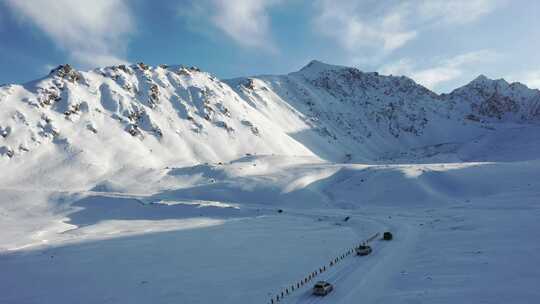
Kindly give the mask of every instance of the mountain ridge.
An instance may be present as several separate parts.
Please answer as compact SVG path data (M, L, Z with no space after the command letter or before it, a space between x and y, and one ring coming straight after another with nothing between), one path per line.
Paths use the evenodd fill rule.
M230 81L236 79L245 79L269 76L281 76L315 71L320 72L334 70L354 70L367 75L380 75L384 77L390 77L405 78L413 82L417 85L424 86L413 79L405 75L385 75L375 71L371 72L365 72L353 67L339 65L329 64L313 58L311 61L296 71L290 72L286 74L280 75L261 74L250 76L243 76L221 79L224 81ZM144 66L148 68L152 67L153 68L163 67L172 68L187 68L199 71L200 72L205 72L194 66L183 65L177 64L173 65L167 64L161 64L154 66L149 66L143 63L138 63L136 64L109 66L82 71L76 70L69 64L60 65L54 68L46 75L40 78L21 83L8 83L0 84L0 87L19 85L28 85L47 78L59 72L63 76L65 72L63 68L67 68L70 72L64 76L72 77L81 72L88 72L97 71L103 69L118 67L135 67L142 64ZM469 82L461 86L454 89L449 93L437 93L426 88L435 94L441 96L449 95L453 92L462 88L471 86L480 83L486 83L497 84L504 83L510 86L518 86L524 89L535 91L540 93L540 89L530 88L525 84L518 81L510 82L503 78L495 79L487 76L483 74L479 74Z
M480 77L448 94L437 94L404 76L384 76L376 72L366 73L355 68L325 64L314 60L298 71L283 75L267 75L221 80L197 68L178 65L149 66L144 63L97 68L89 71L78 71L67 65L58 66L46 77L20 85L4 85L0 90L0 162L21 163L28 155L65 162L69 158L75 158L79 164L103 173L130 165L165 166L170 164L230 161L249 154L305 156L340 162L371 162L411 154L407 151L431 150L443 143L464 143L497 129L513 124L536 124L540 116L540 93L525 86Z

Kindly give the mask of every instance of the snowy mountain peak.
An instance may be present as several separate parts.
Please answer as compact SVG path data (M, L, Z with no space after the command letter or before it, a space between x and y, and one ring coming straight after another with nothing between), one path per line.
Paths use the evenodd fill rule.
M486 82L492 80L483 74L480 74L480 75L476 77L476 78L471 81L471 83L484 82Z
M333 65L329 64L316 60L312 60L305 66L298 71L298 72L303 74L306 75L314 74L318 74L322 72L335 71L354 69L354 68L336 65Z
M538 121L540 117L540 91L530 88L520 83L515 83L509 84L505 79L491 79L483 75L480 75L468 84L455 90L449 94L443 94L442 97L448 100L463 112L468 113L467 116L474 120L499 121L526 122Z
M63 64L65 65L60 65L50 71L49 76L57 76L63 78L65 78L76 81L80 78L80 73L69 65L70 64Z
M523 84L518 82L510 83L503 79L492 79L487 77L483 75L480 75L473 80L467 84L455 90L451 94L458 92L470 91L474 91L482 95L489 96L496 94L502 95L523 96L527 97L536 94L538 90L528 88L527 86Z
M299 76L314 82L333 82L340 80L339 82L349 83L349 85L372 86L378 87L382 90L387 90L395 86L412 88L410 87L415 87L427 93L435 94L432 92L419 85L411 79L405 76L389 76L381 75L377 72L363 72L356 68L344 66L328 64L317 60L313 60L297 72L290 73L291 76Z
M482 74L481 74L470 82L466 86L477 88L491 89L492 90L498 88L504 88L508 86L509 86L509 84L506 80L502 79L492 79Z

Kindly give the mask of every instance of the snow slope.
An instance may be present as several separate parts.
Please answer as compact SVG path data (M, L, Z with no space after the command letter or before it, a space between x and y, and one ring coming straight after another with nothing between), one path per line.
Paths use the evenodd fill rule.
M153 194L130 194L136 187L123 190L124 194L105 192L79 193L75 202L56 212L58 224L66 225L57 233L49 225L15 240L3 231L3 244L9 249L0 255L0 263L7 276L2 276L0 301L8 303L38 303L43 299L52 302L168 303L175 300L185 303L266 303L280 291L374 232L389 230L396 234L395 242L373 242L374 253L366 258L349 256L334 269L317 278L327 279L336 285L336 291L324 299L311 297L308 285L285 298L284 303L356 303L360 297L368 303L436 302L451 303L462 301L505 303L512 299L515 303L534 302L540 296L535 288L540 272L530 265L537 264L539 208L537 198L540 190L538 161L456 164L366 165L293 162L277 157L257 157L221 166L200 166L165 170ZM73 199L67 193L57 194L67 200ZM59 204L59 199L50 199L48 204ZM192 185L186 186L186 179L192 179Z
M83 72L62 65L46 77L26 84L0 86L0 270L0 303L268 303L281 291L375 232L392 231L396 238L391 242L373 241L374 254L364 257L349 256L316 279L326 279L336 285L335 291L324 299L311 296L311 282L282 299L282 303L457 303L535 303L540 297L536 287L540 278L538 250L540 175L540 128L536 109L539 92L520 85L481 77L449 94L439 96L405 77L385 76L313 61L301 70L287 75L250 77L222 81L199 69L176 66L149 67L143 64L109 67Z
M47 163L37 175L49 173L70 165L87 176L78 176L74 183L96 182L96 178L133 166L155 168L175 164L192 164L234 160L247 154L312 156L335 162L386 162L412 152L420 155L408 158L416 161L456 148L477 138L511 126L536 123L539 92L516 83L510 85L502 80L491 80L481 77L448 95L438 95L404 77L385 76L314 61L299 71L284 76L263 76L222 81L193 67L167 66L150 67L143 64L113 66L85 72L76 71L68 65L58 67L45 78L21 85L5 85L0 88L0 163L13 169L35 167L34 162ZM33 170L19 170L25 173L2 182L16 185L23 178L32 178Z
M457 146L470 142L476 137L492 133L497 129L516 124L536 124L539 118L535 113L540 93L517 83L504 86L504 80L491 80L481 77L447 95L438 95L419 85L407 77L385 76L374 73L365 73L353 68L328 65L315 60L299 71L281 76L261 76L227 81L240 95L268 118L279 119L280 124L288 126L287 132L321 157L339 162L350 161L372 162L382 159L386 162L412 150L429 150L435 154L449 146ZM507 103L519 103L519 113L530 113L517 115L514 107L499 105L500 101L494 101L500 94ZM425 157L417 155L408 159L415 161ZM507 119L492 119L496 114ZM297 115L286 115L288 111ZM321 142L320 136L327 139Z
M17 168L26 166L30 159L49 163L43 170L52 171L64 166L74 166L81 171L89 171L88 176L94 177L117 171L126 166L134 166L155 168L172 163L194 163L235 159L247 153L313 155L310 151L282 132L281 128L248 106L227 86L212 76L194 68L166 67L151 68L142 64L137 65L111 67L84 72L75 71L68 66L60 66L43 79L22 85L8 85L0 89L2 143L0 149L2 165ZM85 180L74 180L79 184ZM23 170L28 173L33 170Z

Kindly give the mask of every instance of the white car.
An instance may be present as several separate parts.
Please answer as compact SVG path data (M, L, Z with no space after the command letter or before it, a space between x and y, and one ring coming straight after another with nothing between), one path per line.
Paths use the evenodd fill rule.
M366 245L360 245L360 246L356 248L356 251L357 255L361 256L365 256L368 255L372 252L372 248L370 246Z
M333 290L333 285L325 281L319 281L314 285L313 290L313 294L319 296L325 296Z

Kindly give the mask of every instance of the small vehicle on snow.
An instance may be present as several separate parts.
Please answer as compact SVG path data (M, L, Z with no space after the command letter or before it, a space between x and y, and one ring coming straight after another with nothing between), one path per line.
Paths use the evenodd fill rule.
M370 246L366 245L361 245L357 247L356 250L357 255L361 256L365 256L370 254L372 252L372 248Z
M313 290L313 294L319 296L325 296L333 290L333 285L325 281L319 281L314 285Z
M383 240L387 240L388 241L393 239L393 237L392 233L388 232L384 232L383 235Z

